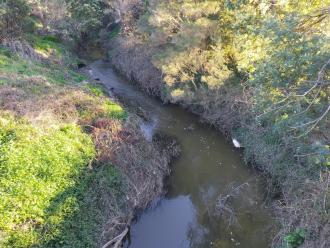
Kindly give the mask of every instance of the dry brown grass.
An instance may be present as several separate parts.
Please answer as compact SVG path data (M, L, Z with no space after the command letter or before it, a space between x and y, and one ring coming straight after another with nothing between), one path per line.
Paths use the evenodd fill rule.
M290 233L300 228L301 229L306 230L306 234L305 241L301 247L307 248L308 247L316 247L323 248L330 247L330 171L328 170L321 173L318 181L307 180L300 183L288 182L283 188L283 196L281 200L277 202L276 207L280 223L283 223L283 227L273 241L273 247L279 247L285 243L282 238L288 233Z
M124 206L119 207L118 203L115 204L118 211L116 216L112 216L107 223L104 228L100 242L101 244L105 244L114 237L119 237L123 238L120 233L125 232L126 228L131 224L137 210L146 208L150 202L164 193L164 178L169 175L170 171L169 165L172 159L178 155L178 144L172 139L162 136L162 138L155 138L152 143L148 142L143 135L139 127L139 120L134 116L130 116L128 121L124 123L103 118L96 120L93 124L92 133L96 146L98 154L98 163L104 163L110 160L121 172L124 177L126 191L125 196L126 200Z
M20 40L8 40L6 39L1 41L1 45L7 48L12 52L15 54L17 54L23 58L28 59L34 60L36 61L40 61L44 60L43 56L39 54L32 48L30 44L24 41Z
M111 61L114 67L114 68L134 82L145 91L150 95L161 96L163 88L161 83L162 81L162 75L160 71L152 64L151 60L151 56L156 52L155 48L151 47L146 47L141 45L134 39L129 39L125 40L122 39L118 40L112 45L116 48L113 55Z

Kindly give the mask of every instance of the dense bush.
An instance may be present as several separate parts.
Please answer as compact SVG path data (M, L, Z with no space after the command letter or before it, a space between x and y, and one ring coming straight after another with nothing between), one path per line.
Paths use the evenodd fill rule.
M25 0L1 0L0 5L0 40L7 38L16 38L20 36L26 23L29 12L29 6Z
M149 57L161 72L164 82L162 95L164 100L188 106L216 123L223 118L221 101L232 97L232 103L239 112L247 106L249 114L239 117L244 124L239 130L236 122L231 126L246 144L247 150L255 145L249 144L251 131L259 129L261 138L267 144L291 148L284 151L301 157L300 163L329 165L329 148L327 144L328 139L329 87L328 81L330 76L329 30L325 27L329 24L329 14L324 3L320 1L311 4L306 1L279 3L247 1L187 1L153 1L150 8L137 24L138 33L134 35L140 39L138 46L153 47L155 54ZM267 164L277 165L278 161L271 160ZM237 98L245 98L246 102L239 103ZM242 96L228 94L240 91ZM259 157L268 157L269 150ZM282 154L288 159L292 154ZM132 45L126 45L133 52ZM312 154L307 160L306 154ZM264 159L261 164L268 160Z
M304 205L308 205L300 193L299 186L303 184L307 196L312 190L304 184L306 180L317 189L323 183L319 176L327 175L330 163L329 130L330 96L329 81L330 77L329 28L330 24L329 3L325 1L254 1L250 0L220 1L207 0L203 1L186 0L182 1L150 1L149 7L132 29L131 35L124 34L117 42L112 53L113 66L137 82L149 92L155 92L162 97L164 101L180 104L199 114L210 123L239 139L242 143L246 161L251 162L271 177L271 190L275 195L282 194L287 198L282 201L296 209L297 216L288 216L290 225L283 219L283 234L279 245L287 243L283 238L286 232L293 233L297 226L306 230L305 244L316 247L323 242L320 237L327 231L329 209L324 212L315 209L307 215L313 216L313 225L304 218ZM323 195L327 199L328 189L324 188L315 199ZM310 238L317 225L319 238ZM153 73L156 67L159 73ZM154 85L149 82L156 82L160 82ZM150 60L155 68L151 68ZM161 76L163 81L157 80ZM329 245L330 240L324 242Z

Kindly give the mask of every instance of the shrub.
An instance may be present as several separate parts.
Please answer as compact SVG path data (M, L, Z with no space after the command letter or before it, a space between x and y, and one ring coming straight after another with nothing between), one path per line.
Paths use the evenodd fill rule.
M298 248L304 242L305 238L305 234L304 230L300 229L285 236L284 240L287 242L287 247L290 248Z
M0 40L7 38L16 38L21 35L21 34L26 23L30 8L25 0L1 0L0 5Z

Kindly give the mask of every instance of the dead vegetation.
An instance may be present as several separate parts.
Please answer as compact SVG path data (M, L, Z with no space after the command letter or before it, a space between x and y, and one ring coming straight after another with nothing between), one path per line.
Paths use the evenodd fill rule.
M114 224L120 227L121 231L125 230L130 224L135 214L135 210L146 208L151 201L164 193L164 177L169 175L170 169L168 166L171 161L174 150L177 150L177 144L173 143L172 150L158 150L156 145L148 143L133 123L125 127L125 131L117 129L112 131L108 128L102 131L97 130L96 144L102 146L100 150L113 152L111 160L120 170L123 173L127 191L125 193L126 200L125 203L125 220L121 219L120 223L126 223L125 225L121 224ZM101 244L109 240L106 238L115 236L113 225L109 224L105 229ZM115 218L109 223L116 223ZM109 139L110 135L114 138Z
M115 69L124 75L130 80L134 82L141 88L149 94L156 96L161 96L163 93L162 80L162 76L161 71L154 66L151 61L151 56L156 53L154 48L150 47L139 46L138 42L133 38L127 38L127 40L121 39L112 44L111 47L114 47L113 53L111 56L111 62Z
M17 40L12 40L6 39L1 41L1 45L9 49L12 53L17 54L23 58L28 59L30 59L36 61L42 61L43 59L43 57L35 51L29 43L25 41Z
M285 185L283 192L283 199L278 201L276 205L277 212L281 223L284 223L284 227L273 240L273 247L280 247L284 241L280 238L288 233L291 233L300 228L302 230L310 230L306 233L305 242L300 247L306 248L309 247L316 247L325 248L330 246L329 240L330 230L330 203L329 199L330 195L330 174L329 170L325 170L324 172L320 173L319 180L315 181L307 180L300 183L295 183L291 182L291 185Z
M154 137L153 142L148 142L140 129L140 119L134 115L130 115L125 119L112 117L108 112L107 106L109 99L105 96L95 96L83 85L56 85L48 82L46 78L41 76L15 75L10 73L2 75L7 83L0 86L0 110L12 113L19 118L25 118L32 124L40 128L46 128L53 125L60 126L66 123L75 123L81 126L83 130L91 135L95 145L97 156L88 166L90 170L101 170L111 164L115 166L122 176L122 191L120 195L116 194L108 189L107 183L102 179L93 183L89 190L98 192L99 199L91 199L87 201L95 201L102 211L105 221L101 230L95 230L95 234L99 236L97 245L107 247L119 247L126 235L131 222L137 210L146 208L151 201L164 193L164 178L170 174L170 161L179 154L178 145L174 139L163 134L159 134Z
M244 188L249 186L250 185L246 182L237 186L232 185L229 189L225 194L219 196L215 205L216 214L226 221L228 225L229 226L237 224L237 219L235 210L233 208L230 203L233 199L239 197L241 193L241 192Z

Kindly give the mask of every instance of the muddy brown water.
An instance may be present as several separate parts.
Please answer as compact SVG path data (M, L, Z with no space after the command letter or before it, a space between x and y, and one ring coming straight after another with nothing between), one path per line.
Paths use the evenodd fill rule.
M263 179L243 163L240 152L233 147L219 132L208 126L200 123L197 117L179 107L165 105L141 92L124 79L116 74L106 62L98 61L90 65L94 77L99 78L106 87L122 97L132 106L139 106L151 113L152 119L141 126L146 136L151 139L153 132L159 130L176 137L179 141L182 148L182 155L172 166L172 173L169 179L169 187L166 196L156 201L140 215L132 226L125 247L132 248L170 248L211 247L224 248L235 247L258 248L269 247L271 232L271 227L274 223L270 211L266 209L264 202L265 186ZM215 209L219 196L225 196L232 192L235 197L231 197L226 202L228 209L224 210L222 215ZM235 191L236 186L240 189ZM229 215L231 211L235 213Z

